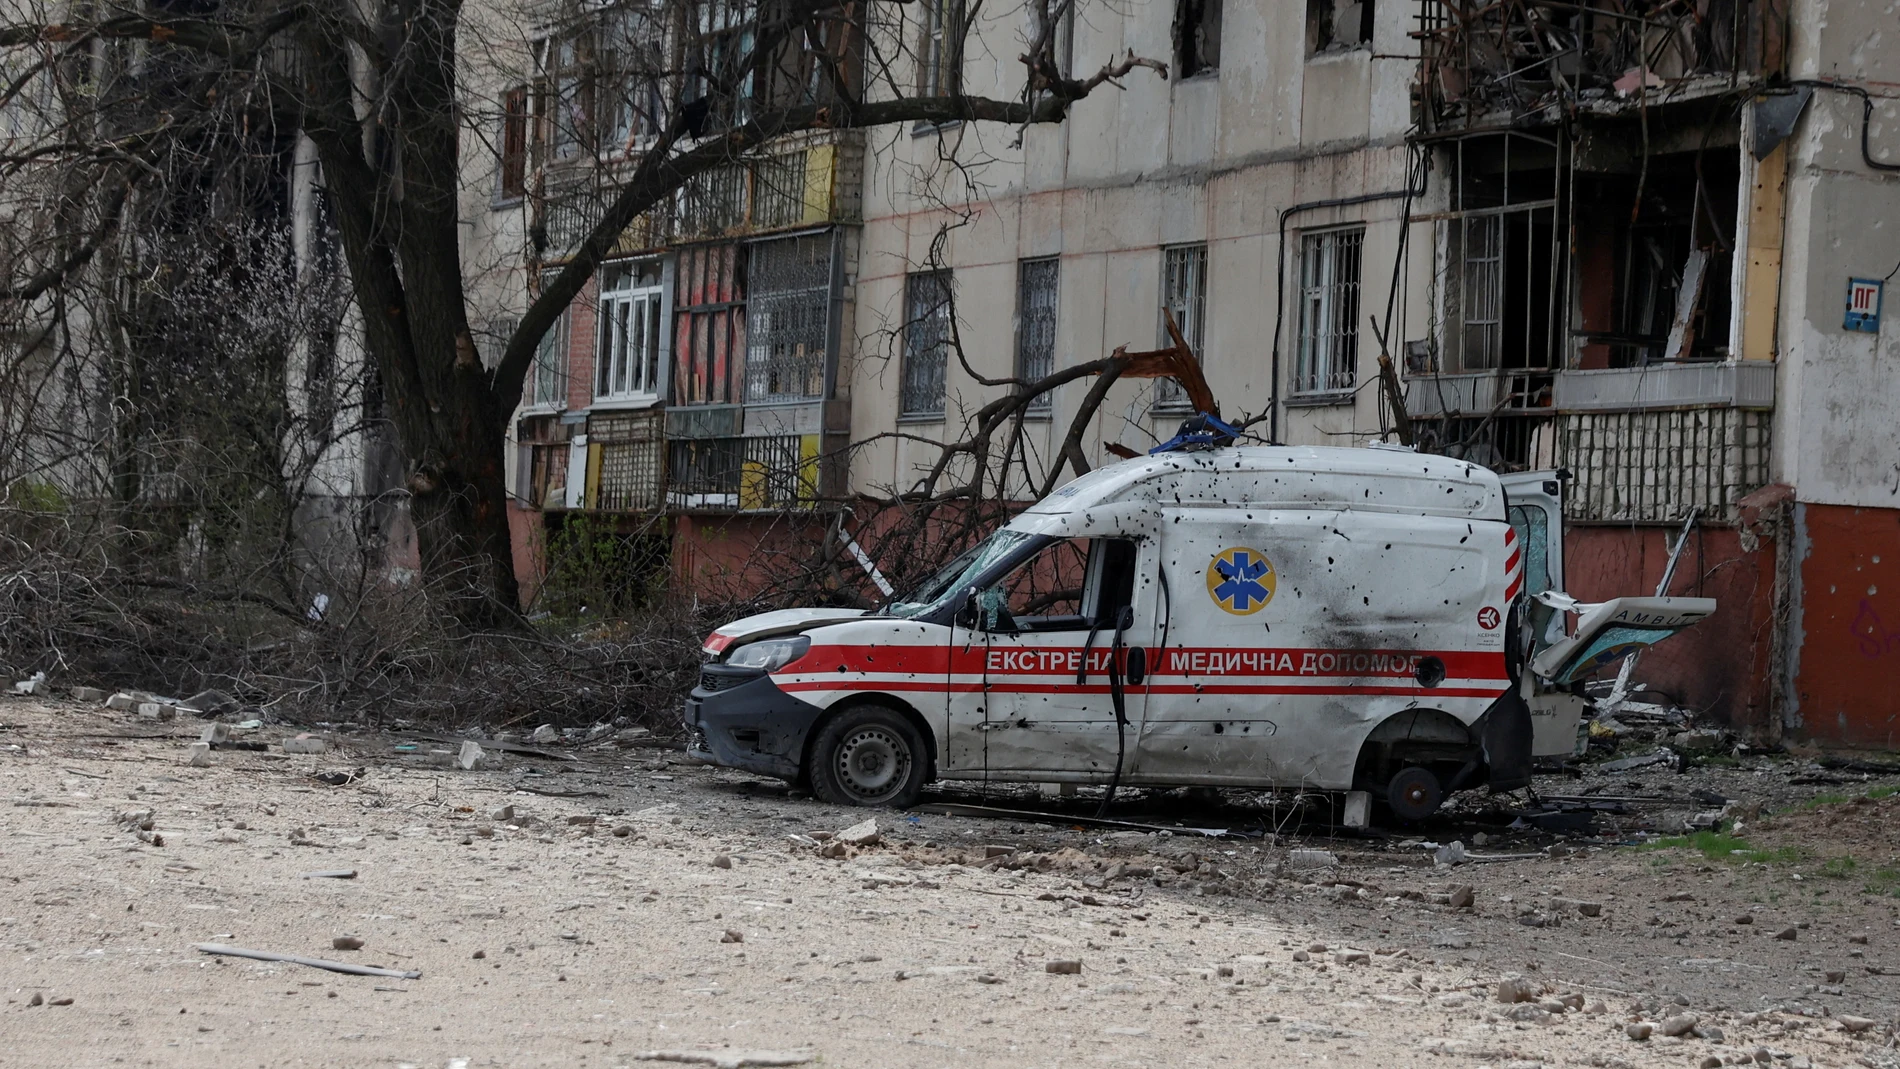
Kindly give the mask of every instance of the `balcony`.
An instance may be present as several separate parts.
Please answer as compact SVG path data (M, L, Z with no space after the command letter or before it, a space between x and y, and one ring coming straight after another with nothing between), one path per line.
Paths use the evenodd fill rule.
M1406 383L1406 408L1413 418L1431 419L1459 416L1482 416L1497 412L1595 412L1710 407L1773 409L1775 396L1775 365L1764 361L1716 363L1671 363L1603 370L1514 371L1408 376Z

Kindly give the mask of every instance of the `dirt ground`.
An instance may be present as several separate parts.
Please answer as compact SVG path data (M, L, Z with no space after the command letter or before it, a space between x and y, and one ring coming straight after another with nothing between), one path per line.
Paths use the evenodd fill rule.
M1335 1066L1702 1066L1717 1063L1900 1069L1891 1047L1900 1004L1900 838L1886 781L1826 772L1794 758L1745 758L1683 774L1656 769L1539 782L1541 795L1594 799L1600 811L1589 831L1513 830L1495 800L1410 833L1333 838L1323 829L1223 838L965 816L877 813L882 842L849 848L830 836L870 815L791 796L782 785L684 763L669 749L602 741L561 762L505 754L481 772L434 768L381 735L344 736L327 755L281 754L282 727L255 732L270 752L217 750L204 768L185 762L201 721L159 723L73 701L0 697L0 1032L5 1066L188 1065L633 1066L657 1060L846 1066L1182 1066L1295 1061ZM1624 846L1725 799L1744 822L1739 840L1706 835L1684 847ZM209 942L420 972L419 979L360 976L199 952ZM1190 824L1240 827L1260 816L1235 803L1191 814ZM1185 801L1134 800L1117 814L1180 818ZM1435 866L1433 848L1456 838L1474 859Z

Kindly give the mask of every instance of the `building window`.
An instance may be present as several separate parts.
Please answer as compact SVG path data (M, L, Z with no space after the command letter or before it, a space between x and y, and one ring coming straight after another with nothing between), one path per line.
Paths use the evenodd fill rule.
M535 361L524 388L524 403L530 406L545 406L565 408L567 399L567 354L569 339L569 315L564 309L537 343Z
M1020 261L1019 271L1015 376L1027 385L1053 374L1055 363L1059 261L1053 258ZM1053 402L1048 391L1031 398L1027 408L1029 412L1048 413Z
M964 7L962 0L922 0L919 9L922 22L918 51L919 78L918 91L921 96L931 97L951 96L961 92L962 42Z
M1195 244L1164 249L1164 272L1158 334L1160 347L1168 347L1174 343L1168 329L1168 316L1172 316L1183 338L1205 369L1206 364L1204 320L1207 256L1205 245ZM1170 378L1158 380L1156 403L1166 406L1185 406L1187 399L1178 382Z
M1356 387L1357 335L1363 228L1307 234L1303 238L1301 256L1301 298L1297 363L1293 388L1294 393L1345 391Z
M746 401L753 402L795 401L822 397L824 392L832 284L832 237L830 233L753 243L749 249L747 312Z
M544 80L542 91L543 139L551 159L562 160L578 156L590 139L591 95L586 69L592 44L582 35L572 34L543 42L542 57Z
M610 264L602 268L599 299L598 352L595 371L595 398L599 400L656 400L661 379L662 293L657 260L637 263Z
M1374 0L1307 0L1306 29L1306 47L1308 56L1331 51L1340 51L1368 46L1372 43L1374 23Z
M744 259L737 244L689 247L680 253L674 298L676 305L673 405L737 404L742 398L741 375L746 338Z
M648 142L665 127L662 81L668 66L660 48L665 36L652 11L629 5L608 11L602 22L597 82L603 123L602 150L630 153Z
M1217 72L1220 64L1222 18L1222 0L1177 0L1175 19L1173 28L1177 68L1180 77L1186 78L1201 74Z
M691 24L687 38L681 99L688 132L698 137L748 121L755 94L752 52L756 34L753 20L757 12L749 5L723 0L687 4Z
M517 200L525 195L528 152L528 93L526 87L516 87L508 90L502 95L498 197L503 200Z
M945 409L945 370L947 353L951 339L954 310L951 271L943 270L911 274L907 279L904 355L900 388L900 416L941 416Z

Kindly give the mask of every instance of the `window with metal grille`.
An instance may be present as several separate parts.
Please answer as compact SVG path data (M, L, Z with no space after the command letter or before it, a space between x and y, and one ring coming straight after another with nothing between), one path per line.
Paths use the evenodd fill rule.
M948 96L961 92L962 34L964 18L964 0L924 0L919 5L921 32L918 47L918 91L921 96Z
M676 305L672 404L677 405L737 404L743 399L741 378L746 337L745 287L745 261L737 244L689 247L679 254L674 300Z
M1165 348L1173 344L1166 321L1171 313L1184 340L1204 367L1207 363L1204 348L1204 317L1206 286L1207 254L1205 245L1197 244L1165 249L1161 309L1158 328L1158 345ZM1178 382L1171 378L1157 380L1156 405L1168 407L1186 407L1187 399Z
M658 507L660 503L663 448L662 413L655 411L592 416L588 424L589 447L599 450L597 485L594 508L611 511L640 511Z
M1306 234L1302 242L1301 271L1301 298L1298 351L1293 388L1294 393L1348 391L1356 386L1357 336L1363 228Z
M746 438L740 490L740 507L744 509L788 509L810 504L815 491L811 478L812 466L802 454L801 438L796 435Z
M747 402L777 402L821 398L824 394L833 267L833 238L829 233L753 243L748 250L747 345L745 370Z
M596 400L657 400L661 378L662 352L662 292L658 261L610 264L601 270L595 392Z
M739 438L673 440L668 444L669 458L667 491L669 503L678 508L737 508L745 458L745 439Z
M932 416L944 413L946 361L951 335L951 318L954 313L952 273L946 270L910 274L907 279L905 345L900 387L900 416Z
M1032 383L1053 373L1055 365L1059 264L1055 258L1020 261L1019 268L1018 307L1015 376L1026 383ZM1047 414L1052 404L1051 394L1045 392L1029 401L1028 411Z

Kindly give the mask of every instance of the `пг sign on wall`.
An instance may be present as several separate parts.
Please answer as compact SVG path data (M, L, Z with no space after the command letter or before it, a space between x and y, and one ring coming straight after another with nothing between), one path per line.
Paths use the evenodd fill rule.
M1850 278L1843 326L1846 330L1878 334L1882 298L1883 280Z

